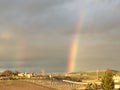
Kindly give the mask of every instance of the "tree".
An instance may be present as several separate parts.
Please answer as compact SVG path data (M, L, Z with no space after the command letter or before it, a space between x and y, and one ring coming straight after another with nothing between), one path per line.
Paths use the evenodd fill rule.
M103 77L102 80L101 88L104 90L114 90L114 83L113 78L113 74L111 70L107 69L105 72Z
M17 71L13 71L13 75L15 75L15 76L19 74L21 72Z
M12 76L13 74L13 72L9 70L4 70L6 71L2 72L2 75L7 76Z

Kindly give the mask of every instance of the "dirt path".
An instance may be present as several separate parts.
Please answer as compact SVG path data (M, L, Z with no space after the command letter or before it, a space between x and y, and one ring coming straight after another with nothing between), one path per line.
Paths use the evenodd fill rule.
M22 81L18 81L14 80L16 81L0 81L0 90L54 90L52 89L51 89L37 85L29 82Z

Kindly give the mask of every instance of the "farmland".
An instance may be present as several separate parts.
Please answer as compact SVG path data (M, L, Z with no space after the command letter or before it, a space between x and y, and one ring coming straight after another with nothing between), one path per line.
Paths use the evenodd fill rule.
M50 88L49 88L38 85L33 83L22 81L18 80L20 81L16 80L3 80L5 81L0 81L0 89L3 90L55 90Z

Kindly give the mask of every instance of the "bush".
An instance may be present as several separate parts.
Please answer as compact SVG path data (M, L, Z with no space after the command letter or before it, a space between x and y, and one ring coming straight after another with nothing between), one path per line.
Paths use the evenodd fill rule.
M104 90L114 90L114 83L113 78L113 74L111 70L107 69L105 72L103 77L102 80L101 88Z

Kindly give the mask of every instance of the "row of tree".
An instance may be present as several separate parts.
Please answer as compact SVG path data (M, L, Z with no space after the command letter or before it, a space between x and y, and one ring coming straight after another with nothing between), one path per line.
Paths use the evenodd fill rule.
M2 76L10 76L15 75L13 76L18 75L19 72L17 71L6 70L2 72L1 75Z

